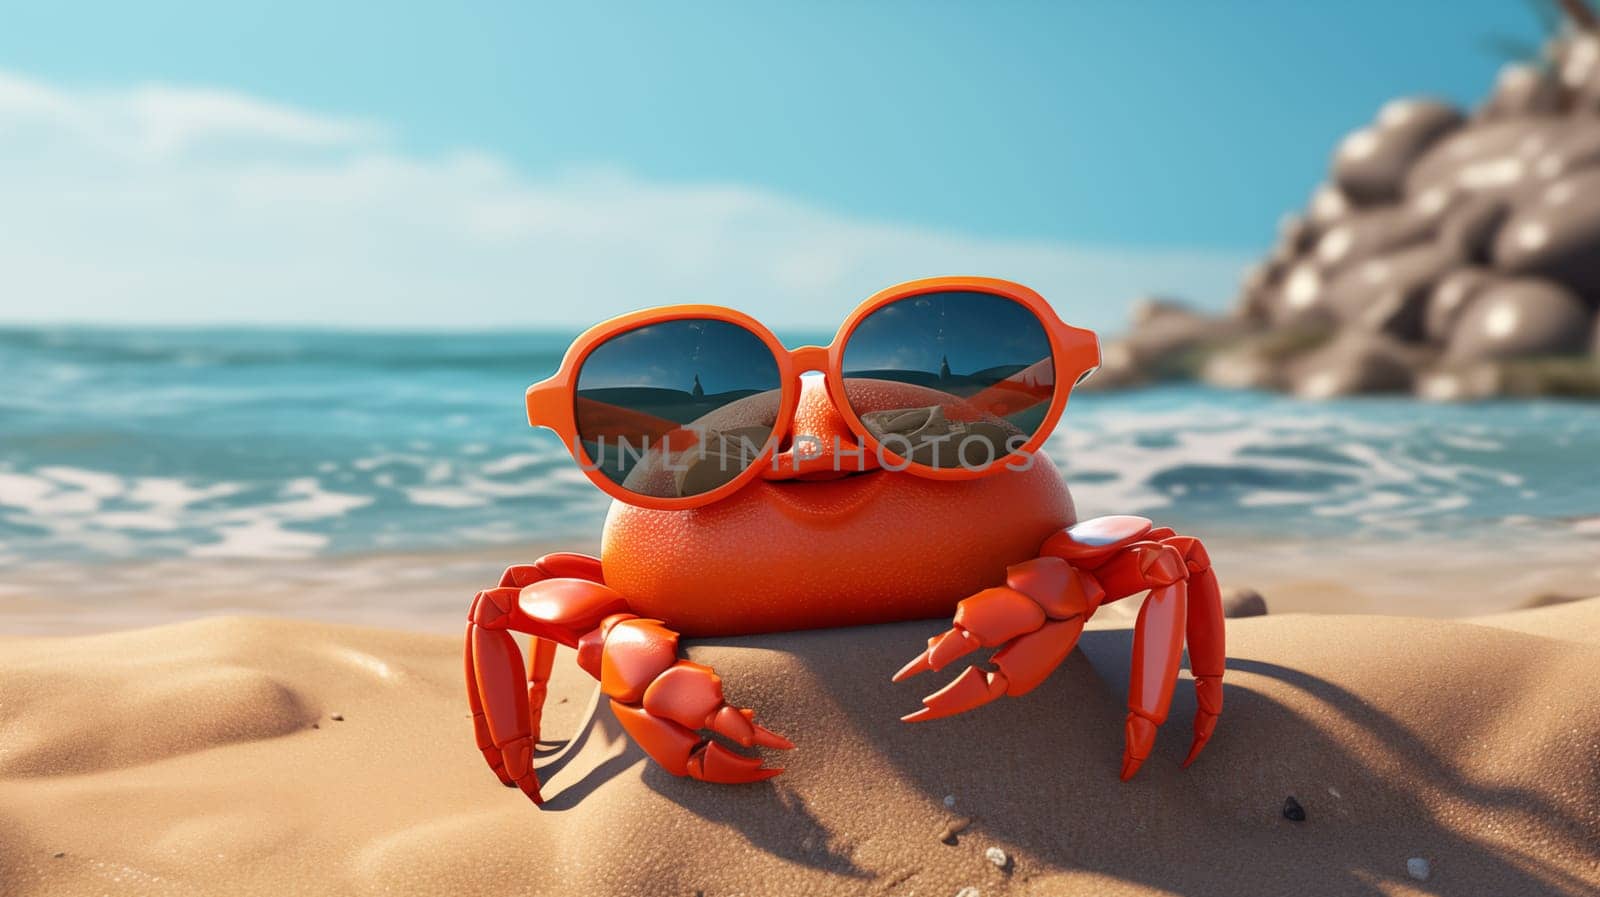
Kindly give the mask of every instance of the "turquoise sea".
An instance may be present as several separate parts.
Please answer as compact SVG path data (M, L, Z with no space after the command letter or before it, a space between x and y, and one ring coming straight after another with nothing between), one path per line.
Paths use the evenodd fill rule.
M555 368L569 333L452 334L245 330L0 329L0 632L111 628L217 613L275 613L446 630L458 626L468 598L507 565L556 548L596 550L608 500L587 481L553 435L525 425L522 390ZM1441 406L1391 398L1307 404L1277 396L1185 386L1075 397L1047 448L1071 484L1081 514L1142 513L1206 539L1225 582L1267 588L1274 608L1462 615L1506 608L1540 593L1600 593L1600 405L1550 401ZM818 341L817 334L787 334L789 344Z
M303 558L378 551L452 550L572 538L592 543L607 502L581 475L553 435L526 427L520 398L526 385L554 370L570 333L413 334L232 330L12 329L0 333L0 564L162 558ZM1083 513L1141 513L1191 530L1249 535L1409 537L1523 531L1530 523L1582 532L1600 527L1600 405L1547 401L1445 406L1379 398L1310 404L1269 395L1174 387L1075 397L1047 450L1065 469Z

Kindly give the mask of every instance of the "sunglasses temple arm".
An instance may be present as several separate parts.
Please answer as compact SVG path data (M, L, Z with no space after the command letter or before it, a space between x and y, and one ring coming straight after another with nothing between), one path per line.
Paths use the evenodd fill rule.
M570 412L570 394L565 386L546 380L529 386L525 393L527 417L530 426L561 430L559 423L562 417L563 404L567 404L566 410Z

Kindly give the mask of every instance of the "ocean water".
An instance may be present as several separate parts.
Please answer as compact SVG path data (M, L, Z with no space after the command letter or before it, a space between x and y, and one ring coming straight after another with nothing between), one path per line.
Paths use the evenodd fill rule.
M0 567L173 559L250 560L329 558L399 552L448 552L526 543L595 543L608 501L581 474L553 435L526 427L521 398L525 386L553 370L571 335L566 333L404 334L238 330L0 329ZM1600 405L1550 401L1439 405L1380 399L1308 404L1263 394L1176 387L1075 397L1048 448L1072 484L1082 514L1141 513L1190 531L1242 538L1536 540L1557 532L1600 546Z

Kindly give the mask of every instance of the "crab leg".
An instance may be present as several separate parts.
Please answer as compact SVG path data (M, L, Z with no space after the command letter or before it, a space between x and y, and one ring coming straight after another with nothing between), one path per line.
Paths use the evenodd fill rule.
M760 758L741 756L700 732L720 734L746 747L759 746L783 749L794 747L788 740L753 722L753 711L725 703L720 677L710 667L677 658L678 635L658 621L618 613L581 641L579 662L600 680L602 692L611 698L611 708L626 732L659 764L672 774L721 783L756 782L779 774L783 769L766 767Z
M601 581L599 562L585 556L560 554L506 570L500 586L477 593L471 606L466 634L465 670L477 744L500 781L520 788L536 803L542 802L533 756L557 644L577 648L579 665L597 679L623 726L650 756L673 773L716 782L746 782L768 778L782 770L765 767L760 759L742 756L699 734L697 729L725 736L744 746L793 747L787 740L752 722L753 712L723 702L720 678L708 668L677 659L678 636L658 621L641 619L627 612L627 601ZM534 638L526 669L512 632L528 633Z
M1099 605L1148 590L1135 627L1121 778L1131 778L1149 755L1159 726L1167 717L1186 639L1198 695L1194 738L1184 765L1192 763L1211 736L1221 710L1225 649L1220 595L1210 560L1201 542L1135 516L1113 516L1085 521L1051 536L1041 548L1041 557L1007 569L1007 586L985 590L959 603L952 628L930 639L924 651L896 674L895 681L944 666L980 647L1001 646L991 659L994 670L971 664L950 684L923 699L924 708L902 718L909 722L937 719L971 709L1006 695L1020 695L1038 685L1075 646L1084 622Z
M539 581L524 588L504 586L479 592L472 603L466 635L469 703L473 710L480 748L500 779L516 785L537 803L542 801L532 762L538 715L530 700L537 695L540 709L549 671L541 655L554 649L541 647L540 640L576 645L577 634L595 626L609 614L626 609L626 601L602 584L586 580L558 578ZM533 660L525 673L521 653L511 633L520 631L535 636ZM531 681L528 673L546 675L544 681Z
M516 695L510 687L522 678L521 654L509 633L468 624L467 640L469 700L473 705L479 738L479 746L491 767L503 783L516 785L537 803L542 800L532 768L533 740L526 694Z
M496 743L496 739L490 728L478 680L477 669L477 656L480 650L474 643L475 625L469 622L466 633L464 657L469 705L473 720L476 742L490 768L505 785L514 786L518 784L506 771L503 753ZM472 608L475 612L479 598L475 597Z
M1167 717L1181 659L1187 595L1187 583L1181 581L1152 590L1141 607L1135 628L1132 669L1129 688L1128 713L1125 723L1125 746L1121 776L1124 781L1132 777L1149 755L1158 729Z
M1180 579L1151 590L1140 609L1134 631L1133 656L1128 699L1128 714L1125 721L1125 746L1120 777L1125 781L1133 776L1148 756L1153 746L1157 730L1167 717L1180 665L1184 638L1188 585L1185 580Z
M1148 531L1147 540L1124 545L1113 556L1093 569L1111 601L1148 589L1152 590L1140 609L1135 628L1122 773L1123 780L1130 778L1148 757L1158 728L1167 718L1186 636L1193 632L1200 640L1191 645L1191 664L1196 677L1197 703L1195 734L1185 765L1191 763L1209 738L1221 709L1221 681L1224 647L1220 597L1209 559L1198 540L1174 535L1169 528Z
M1187 572L1188 585L1185 634L1189 655L1189 665L1195 681L1197 704L1193 739L1183 767L1192 764L1211 737L1222 709L1223 697L1222 679L1225 669L1225 626L1218 582L1208 554L1199 539L1175 534L1170 528L1151 529L1143 538L1147 541L1157 541L1178 551ZM1113 581L1108 586L1118 598L1145 588L1141 575L1132 575L1126 592L1120 591L1121 584ZM1096 570L1098 576L1118 575L1118 571L1109 564ZM1119 575L1128 576L1130 572L1125 561ZM1171 574L1170 558L1165 565Z
M528 660L527 681L527 700L530 722L529 731L535 746L540 740L543 707L547 697L549 680L552 674L558 643L552 640L535 636L531 640Z
M1099 585L1061 558L1042 557L1007 568L1007 586L982 591L958 604L952 628L930 639L927 648L897 673L893 681L901 681L926 670L937 671L976 648L1005 645L989 659L997 669L990 671L973 664L948 685L923 699L924 708L901 718L907 722L925 721L961 713L1005 695L1020 696L1041 684L1075 647L1085 622L1105 596Z
M1190 572L1186 637L1191 672L1195 680L1197 703L1193 739L1183 767L1192 764L1214 732L1223 704L1222 680L1225 668L1225 625L1219 586L1207 552L1199 540L1192 537L1178 536L1163 541L1181 551Z
M604 584L600 561L590 556L574 553L559 552L543 556L534 564L510 566L502 576L498 586L522 588L535 582L551 578L570 578ZM542 711L547 695L548 684L557 652L558 641L533 635L531 639L527 673L530 732L534 745L538 743L541 731Z

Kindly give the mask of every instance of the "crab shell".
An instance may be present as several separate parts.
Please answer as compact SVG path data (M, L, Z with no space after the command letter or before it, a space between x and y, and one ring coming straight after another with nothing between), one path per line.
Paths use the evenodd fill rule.
M660 620L687 636L729 635L855 625L949 616L958 601L1004 579L1006 567L1035 557L1047 536L1077 522L1072 498L1054 465L1041 451L1026 469L1007 469L971 480L935 480L875 467L870 449L862 463L850 450L858 443L821 381L805 381L790 434L817 436L824 454L799 466L785 456L730 497L693 510L662 511L612 503L601 544L605 582L626 597L633 613ZM938 393L915 385L878 382L863 390L852 384L851 402L858 415L879 409L927 406ZM753 423L752 415L772 413L729 405L703 421L712 427Z

